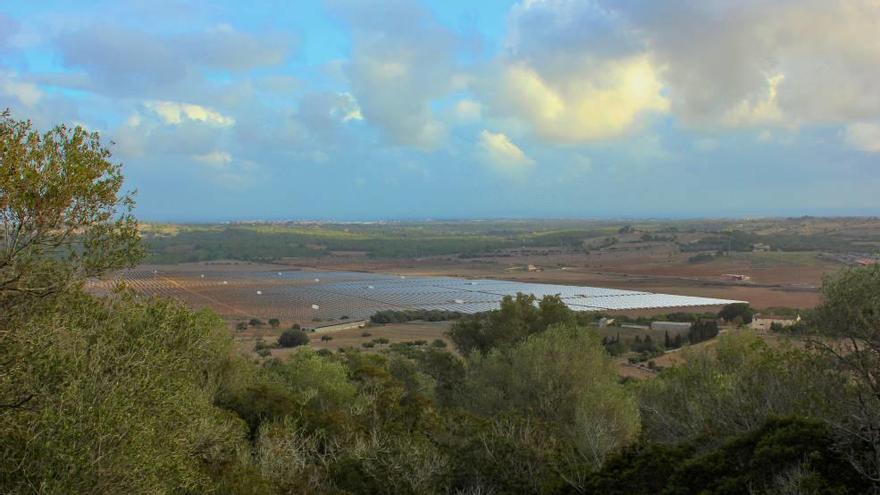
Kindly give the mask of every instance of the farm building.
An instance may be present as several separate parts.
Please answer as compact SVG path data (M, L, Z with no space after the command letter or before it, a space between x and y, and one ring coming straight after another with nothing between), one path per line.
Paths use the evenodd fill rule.
M346 321L312 328L311 331L315 333L326 333L343 330L361 328L367 325L366 320L355 320L351 321Z
M652 321L650 327L652 330L669 331L686 331L690 329L693 323L687 322L657 321Z
M753 319L749 326L751 329L761 331L769 331L771 326L775 323L784 327L788 327L797 323L801 320L799 315L794 319L782 317L770 316L765 316L759 315Z

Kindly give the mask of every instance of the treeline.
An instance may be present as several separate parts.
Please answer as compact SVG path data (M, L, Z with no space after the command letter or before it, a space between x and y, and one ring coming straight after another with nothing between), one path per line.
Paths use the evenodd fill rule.
M758 234L735 230L728 232L706 236L695 242L678 244L682 252L712 251L721 253L729 251L740 252L748 252L752 250L752 245L760 243L767 244L774 250L794 252L803 251L826 251L833 252L864 251L864 246L849 239L823 234ZM688 260L695 263L712 260L703 256L695 256Z
M102 299L82 290L84 279L137 263L142 258L137 226L130 214L130 198L121 193L121 174L96 136L63 127L42 135L7 117L0 121L0 158L8 174L0 174L0 241L0 493L430 494L532 493L551 494L819 493L860 494L878 492L880 429L880 312L876 311L880 266L847 271L826 282L816 322L823 346L775 348L748 334L722 335L714 351L685 350L685 363L642 383L623 382L599 339L557 298L507 297L497 311L457 319L449 334L459 354L423 344L391 346L383 353L294 351L287 359L253 360L236 354L225 322L209 311L192 311L174 301L137 297L122 289ZM50 167L33 157L53 157Z
M459 312L443 310L431 310L418 309L414 310L385 310L376 312L370 317L370 321L376 324L403 323L413 321L421 321L434 322L455 320L460 318L464 315Z
M294 232L265 232L245 227L226 227L218 230L184 230L172 236L152 236L145 239L150 253L148 261L156 263L172 263L232 259L252 261L276 260L284 257L307 256L323 256L332 251L363 251L370 257L385 258L417 257L484 252L516 245L511 240L478 236L445 236L403 237L381 236L371 237L310 234Z

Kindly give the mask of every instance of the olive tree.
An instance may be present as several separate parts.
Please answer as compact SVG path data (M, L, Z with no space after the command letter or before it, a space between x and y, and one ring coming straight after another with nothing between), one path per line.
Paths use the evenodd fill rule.
M836 364L835 370L852 384L852 398L850 412L834 423L842 437L844 448L854 466L875 483L880 482L880 264L866 267L849 269L825 279L822 289L822 302L816 313L816 328L819 335L812 342L814 346L833 359Z
M80 284L88 277L100 275L106 271L132 265L140 259L142 252L136 221L131 213L133 202L130 194L122 192L123 179L120 165L110 162L110 152L103 146L97 133L89 133L79 127L59 126L45 133L37 132L29 121L14 120L6 110L0 116L0 256L0 410L21 407L33 398L33 393L20 386L13 377L28 369L31 354L43 352L34 345L47 346L38 334L20 335L28 318L51 309L39 304L52 304L51 299Z
M515 347L495 350L484 356L477 354L472 356L468 367L465 390L460 404L472 412L489 417L510 413L540 421L558 432L575 450L582 461L593 467L599 466L607 455L634 440L639 430L638 410L634 398L619 384L615 365L603 348L597 334L586 329L568 325L555 325L544 333L533 335Z
M122 191L123 180L121 165L111 162L109 150L102 144L98 133L90 133L79 127L72 128L62 125L42 134L34 129L30 121L14 120L6 110L0 116L0 247L0 313L8 316L14 307L33 298L41 298L57 293L87 277L100 275L106 271L132 265L140 259L142 252L136 221L131 213L133 205L132 195Z

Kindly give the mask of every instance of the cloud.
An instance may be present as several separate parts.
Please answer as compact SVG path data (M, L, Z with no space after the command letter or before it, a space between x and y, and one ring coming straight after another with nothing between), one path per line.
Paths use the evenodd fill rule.
M880 153L880 123L872 122L859 122L847 126L845 133L845 141L851 147L863 151L875 153Z
M517 173L529 168L535 164L535 161L529 157L514 143L504 133L495 133L484 129L481 133L478 145L480 149L483 159L498 170Z
M0 92L5 95L13 97L26 107L32 107L41 101L43 97L43 93L38 86L30 82L20 80L17 74L10 72L6 72L0 71Z
M511 12L509 34L506 43L506 53L488 79L475 85L490 105L493 114L504 117L513 116L526 122L538 136L547 141L558 143L574 143L613 138L637 128L646 113L667 111L669 105L664 96L659 72L640 40L628 32L619 15L610 10L603 10L593 2L577 2L569 0L531 0L517 5Z
M198 105L186 103L166 101L152 101L144 104L144 106L159 115L166 124L179 124L187 120L203 122L224 127L232 126L235 122L235 119L229 116L224 115L212 109Z
M337 1L331 2L332 7L351 27L353 47L351 60L343 66L354 95L360 105L363 118L380 129L391 143L426 150L436 149L445 141L447 134L446 125L433 113L431 102L453 90L456 65L454 57L457 40L454 34L439 24L425 9L413 2L399 1Z
M464 122L477 121L482 118L483 107L480 103L469 99L464 99L457 102L454 108L454 112L457 119Z
M562 77L551 79L543 75L526 63L514 63L507 66L499 83L501 87L493 100L497 112L512 113L525 119L539 136L553 142L578 142L611 138L626 133L637 125L639 117L646 112L662 112L668 109L668 103L661 94L661 85L654 69L644 56L612 60L593 63L585 61L580 67Z
M791 125L843 122L880 115L880 93L876 89L876 82L880 77L880 45L876 41L880 18L880 5L874 0L747 0L734 2L717 0L677 0L666 2L635 0L624 2L601 0L602 5L626 18L630 31L642 37L656 66L663 68L663 81L667 87L673 112L690 125Z
M222 71L233 72L280 64L290 53L292 42L288 37L268 34L259 37L238 31L227 25L220 25L203 31L164 35L106 24L60 33L53 43L65 67L83 69L88 76L89 89L117 95L133 95L141 97L179 87L195 85L201 81L206 71Z
M215 168L225 168L233 161L232 156L229 152L223 151L215 151L217 150L208 153L196 155L192 158L200 162Z

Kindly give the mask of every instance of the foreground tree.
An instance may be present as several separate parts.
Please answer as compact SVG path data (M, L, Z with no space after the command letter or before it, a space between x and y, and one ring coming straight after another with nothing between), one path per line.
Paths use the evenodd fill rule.
M112 163L97 134L61 126L41 135L27 122L15 121L5 112L0 121L0 380L0 493L172 493L239 492L240 487L260 486L246 460L245 424L214 405L214 392L230 357L231 341L221 319L207 312L196 313L175 302L140 300L123 291L100 299L83 293L85 279L136 263L142 253L130 195L122 191L121 166Z
M0 318L10 315L15 306L58 293L90 276L97 276L107 271L132 265L140 259L142 252L136 221L131 213L133 203L131 194L121 192L123 180L120 164L111 163L109 150L103 146L97 133L88 133L80 127L59 126L43 134L35 130L30 122L13 120L7 110L0 115L0 271Z
M841 436L842 446L857 469L876 483L880 483L880 264L846 270L825 280L822 290L822 303L816 311L816 326L819 336L812 341L813 345L826 355L831 357L836 365L834 370L851 384L850 413L833 422Z
M639 431L639 415L635 400L618 382L617 369L602 347L599 337L593 332L575 326L555 325L545 332L530 337L519 345L494 351L484 356L475 354L470 362L461 407L481 416L491 418L515 417L539 425L544 432L559 439L560 462L567 483L576 488L581 488L588 470L598 467L609 454L620 449L634 440Z
M701 438L705 442L719 441L728 435L746 433L753 430L773 416L799 416L821 420L839 415L837 406L844 397L844 380L828 374L829 361L808 352L790 347L780 349L772 348L757 336L743 332L722 335L714 349L684 350L684 363L663 372L659 377L640 386L639 397L644 435L649 440L669 444Z

